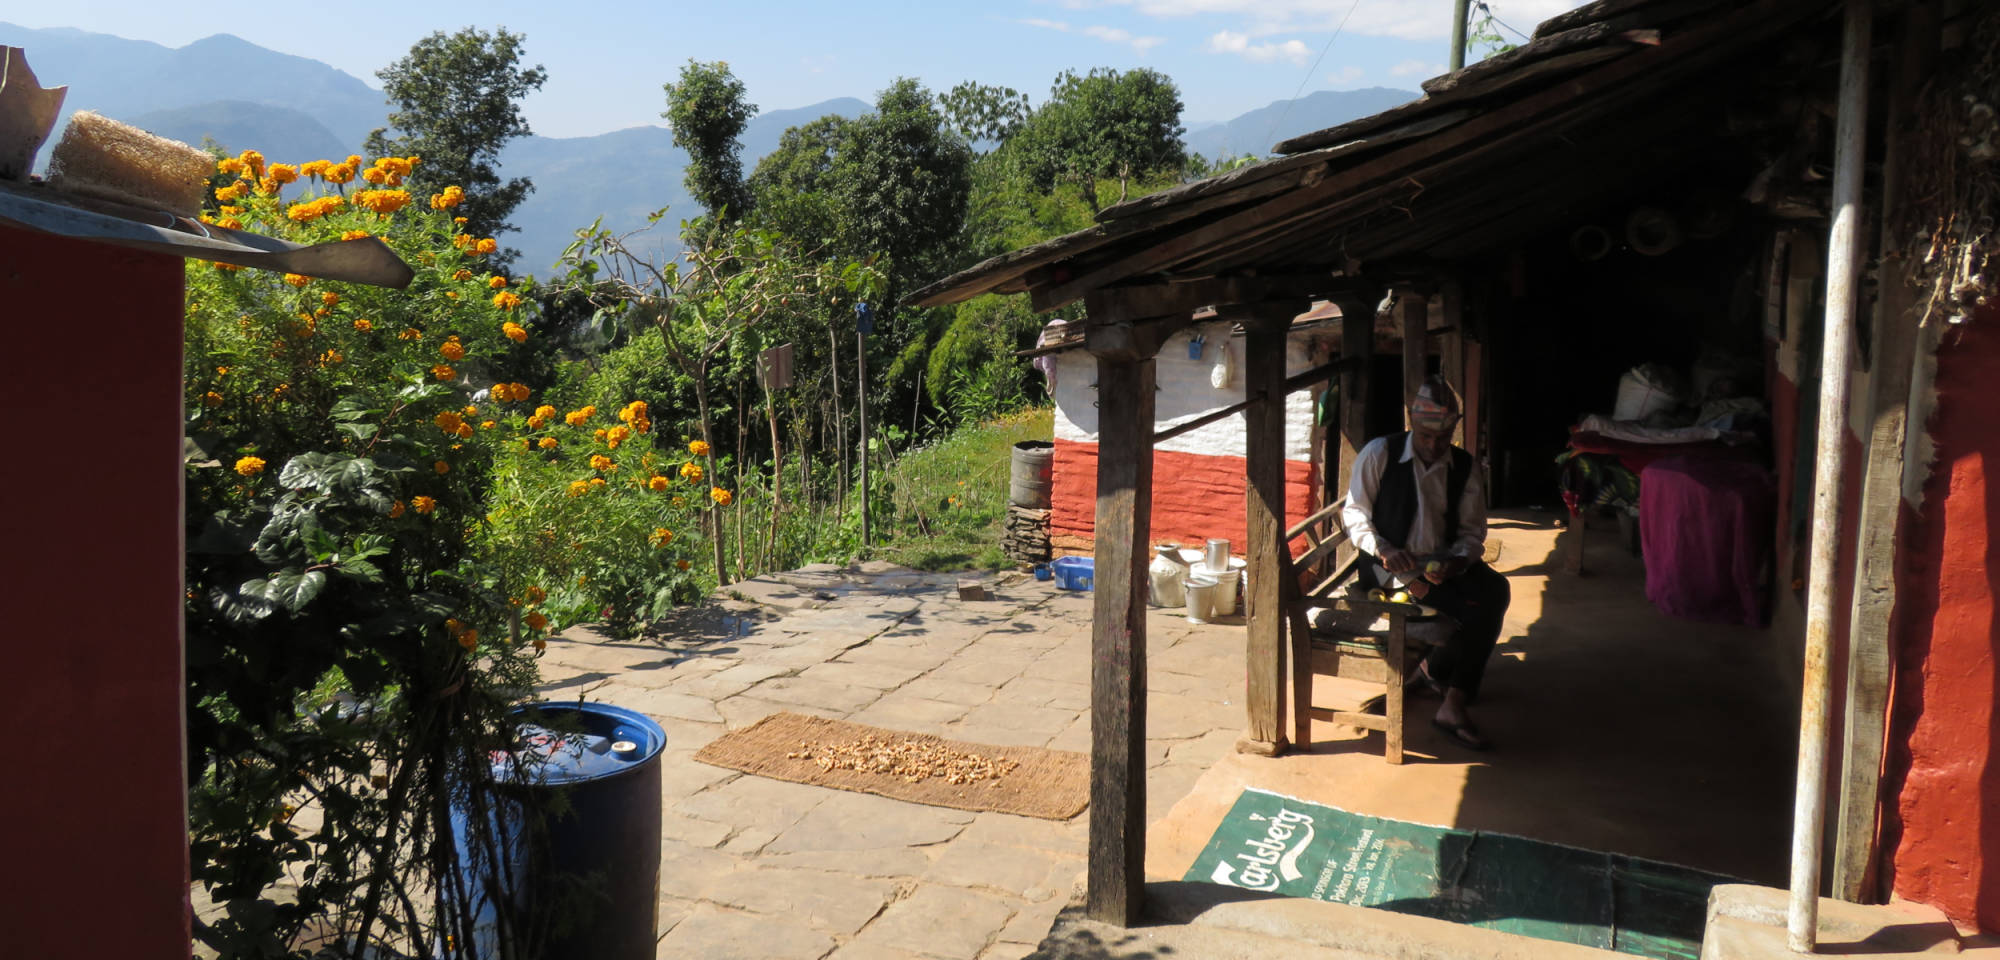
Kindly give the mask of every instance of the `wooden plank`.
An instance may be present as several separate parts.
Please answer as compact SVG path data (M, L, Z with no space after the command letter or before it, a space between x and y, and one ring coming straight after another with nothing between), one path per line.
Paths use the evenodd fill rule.
M1877 833L1887 712L1892 674L1890 624L1896 601L1895 581L1908 396L1916 355L1919 312L1896 230L1912 186L1908 145L1917 141L1913 104L1934 60L1938 38L1935 4L1916 3L1905 9L1888 85L1881 225L1878 249L1884 252L1873 330L1873 350L1868 392L1870 422L1864 468L1849 624L1845 724L1843 734L1839 806L1836 812L1830 890L1836 898L1860 902L1878 902L1882 896L1868 885Z
M1338 420L1339 438L1336 482L1341 490L1347 490L1358 453L1370 439L1367 428L1367 398L1370 387L1372 359L1374 348L1374 327L1379 297L1345 299L1335 301L1342 313L1342 356L1354 359L1356 364L1341 373Z
M1299 594L1296 568L1287 561L1284 565L1285 573L1281 578L1283 601L1288 630L1287 665L1291 678L1290 701L1292 722L1291 743L1296 749L1305 750L1312 744L1311 721L1314 658L1311 643L1311 628L1307 614L1308 603Z
M1475 339L1464 342L1464 373L1466 385L1461 398L1464 409L1465 425L1462 444L1475 464L1480 464L1485 448L1486 411L1483 401L1484 378L1483 355L1483 344ZM1490 478L1485 478L1482 486L1489 494L1492 489Z
M1345 498L1341 497L1334 502L1322 507L1286 529L1284 536L1287 541L1294 539L1317 523L1328 520L1333 520L1337 523L1337 515L1344 505Z
M1400 612L1391 612L1390 617L1391 625L1384 658L1385 669L1388 675L1385 684L1385 760L1392 765L1402 765L1405 759L1404 720L1405 709L1402 671L1405 667L1407 643L1407 616Z
M1284 573L1285 484L1284 469L1285 419L1281 404L1259 404L1246 412L1246 509L1247 569L1246 708L1249 726L1239 749L1268 754L1282 751L1288 741L1281 715L1285 684L1281 650L1285 620L1281 584ZM1243 367L1246 391L1282 392L1289 318L1267 316L1247 319Z
M1457 281L1448 281L1440 290L1440 310L1443 330L1431 332L1437 342L1440 358L1440 373L1461 399L1461 415L1464 411L1463 399L1466 394L1462 288ZM1453 432L1452 441L1455 446L1465 447L1466 424L1462 415Z
M1426 329L1428 322L1428 298L1423 294L1406 288L1397 292L1396 307L1401 324L1402 354L1402 390L1405 426L1408 427L1408 408L1426 374L1429 345Z
M1098 358L1099 443L1092 625L1091 791L1087 872L1087 912L1098 921L1128 926L1139 922L1143 901L1146 806L1146 695L1147 549L1150 526L1153 452L1150 440L1155 409L1156 364L1153 359Z
M1475 85L1483 85L1478 94L1485 95L1519 80L1514 76L1552 60L1570 65L1584 65L1630 52L1630 48L1619 42L1620 29L1613 23L1598 22L1543 36L1460 69L1425 80L1420 85L1424 93L1435 96Z

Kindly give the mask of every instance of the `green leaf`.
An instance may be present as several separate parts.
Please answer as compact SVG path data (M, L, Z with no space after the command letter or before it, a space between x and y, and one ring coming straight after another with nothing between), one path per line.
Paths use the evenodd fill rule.
M372 423L358 422L343 422L335 425L336 429L359 440L368 440L374 438L379 431L378 425Z

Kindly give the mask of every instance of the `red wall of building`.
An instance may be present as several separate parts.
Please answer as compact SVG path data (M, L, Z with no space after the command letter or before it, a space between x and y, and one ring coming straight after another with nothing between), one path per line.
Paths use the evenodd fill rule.
M1151 536L1153 543L1176 541L1195 548L1211 537L1229 538L1233 554L1246 555L1245 458L1232 456L1207 456L1169 451L1155 451ZM1055 439L1051 484L1051 535L1089 539L1093 537L1098 453L1097 444ZM1287 460L1285 507L1288 523L1306 517L1312 510L1313 469L1307 462Z
M0 312L8 342L9 465L0 474L0 502L7 504L7 695L0 698L0 726L17 740L7 787L0 795L0 861L12 876L0 905L1 954L26 958L190 956L182 687L182 260L46 236L0 226Z
M2000 673L1995 664L1996 625L2000 625L1994 522L2000 521L2000 485L1988 482L1987 461L2000 459L2000 319L2000 310L1990 310L1946 336L1937 367L1938 405L1928 427L1937 449L1920 512L1904 507L1895 630L1896 674L1889 733L1887 850L1897 895L1937 906L1960 925L2000 932L2000 753L2000 715L1993 706Z

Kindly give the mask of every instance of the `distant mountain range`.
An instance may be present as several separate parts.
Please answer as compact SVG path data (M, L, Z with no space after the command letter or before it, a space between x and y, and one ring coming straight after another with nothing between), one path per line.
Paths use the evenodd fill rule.
M385 124L389 106L379 89L319 61L273 51L223 33L177 48L67 28L33 29L0 22L0 45L21 46L44 86L69 85L63 117L79 109L90 109L170 138L199 145L207 138L232 151L255 147L275 161L301 161L355 154L370 131ZM580 229L601 216L606 227L622 232L641 228L652 211L668 209L645 247L660 253L676 247L674 226L697 211L681 180L686 158L665 127L646 125L588 137L563 138L525 137L507 144L500 157L503 176L528 176L536 187L511 218L520 231L501 237L504 244L521 249L520 269L543 276ZM1208 157L1266 153L1276 141L1374 113L1417 97L1416 92L1372 88L1352 91L1321 91L1292 101L1278 101L1225 122L1187 123L1187 149ZM845 96L797 109L768 111L751 119L742 136L745 171L777 146L784 130L831 113L854 118L871 109L867 101Z

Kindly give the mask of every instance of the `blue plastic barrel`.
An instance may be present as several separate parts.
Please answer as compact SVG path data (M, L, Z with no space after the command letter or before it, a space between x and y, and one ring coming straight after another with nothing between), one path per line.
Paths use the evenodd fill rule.
M658 723L635 711L604 703L539 703L517 709L519 739L514 750L494 752L493 775L503 794L516 797L490 813L501 861L471 849L470 811L455 809L454 836L469 866L474 936L479 957L600 958L604 960L649 960L655 956L661 825L661 754L667 738ZM511 882L511 918L503 923L495 896ZM545 818L531 817L526 811L552 809ZM563 791L554 805L544 791ZM516 940L503 953L501 937Z

